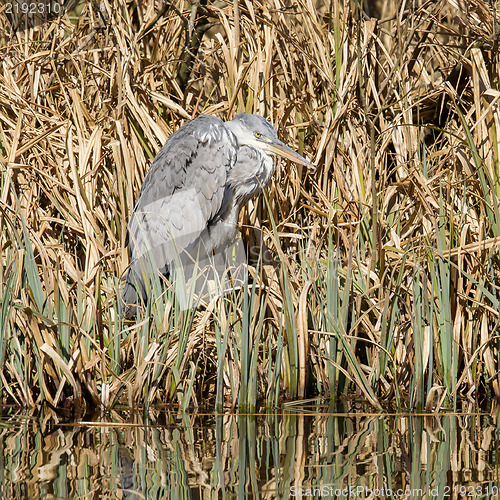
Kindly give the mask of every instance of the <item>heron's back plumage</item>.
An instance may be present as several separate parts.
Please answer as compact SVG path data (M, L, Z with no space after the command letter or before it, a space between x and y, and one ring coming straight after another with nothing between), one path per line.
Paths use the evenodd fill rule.
M156 269L167 275L180 251L196 250L201 244L207 254L229 246L237 231L237 222L240 209L252 197L260 193L269 181L273 170L273 158L256 148L240 144L232 128L214 116L201 115L188 123L171 136L155 158L142 186L129 223L126 242L129 246L130 265L122 295L125 304L136 304L140 294L145 299L148 273ZM264 120L266 127L275 132L271 125Z

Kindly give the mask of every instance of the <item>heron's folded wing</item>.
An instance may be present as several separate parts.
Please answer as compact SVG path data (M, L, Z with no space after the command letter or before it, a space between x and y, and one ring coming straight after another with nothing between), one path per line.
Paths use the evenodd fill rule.
M155 159L145 179L130 221L127 236L131 261L143 256L158 269L168 267L178 252L195 242L206 227L208 222L218 213L223 203L228 173L235 162L237 145L234 135L227 129L222 121L215 117L202 115L188 123L173 135L162 148Z

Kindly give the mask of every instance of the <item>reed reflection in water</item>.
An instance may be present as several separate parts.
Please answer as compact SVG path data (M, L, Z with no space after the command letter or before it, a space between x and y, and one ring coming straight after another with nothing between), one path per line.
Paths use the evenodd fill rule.
M36 419L13 415L3 418L0 436L0 498L165 498L242 498L249 495L261 498L316 497L351 498L381 497L406 498L453 498L465 493L474 498L499 498L500 468L498 461L499 428L497 414L398 416L359 414L337 414L316 410L305 412L284 411L263 415L237 415L177 414L163 411L153 412L146 418L131 412L114 412L99 421L75 424L54 424L54 415Z

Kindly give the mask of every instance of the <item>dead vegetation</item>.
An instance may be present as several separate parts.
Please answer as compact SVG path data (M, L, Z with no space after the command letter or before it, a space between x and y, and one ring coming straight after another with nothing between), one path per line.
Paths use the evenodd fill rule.
M149 405L173 400L185 408L215 395L217 402L248 407L317 393L334 399L357 388L375 407L386 401L419 408L454 402L459 395L479 400L486 395L500 396L498 351L500 210L499 16L498 3L479 0L405 3L375 2L371 12L362 11L357 2L249 2L197 4L105 1L84 4L79 18L65 14L51 23L14 31L4 13L0 15L0 243L0 353L2 400L33 407L45 401L53 405ZM280 137L319 166L313 176L300 167L281 164L265 198L250 205L241 219L247 240L264 244L270 258L256 270L255 286L190 312L180 311L168 296L136 325L124 324L114 315L119 279L129 262L123 245L127 220L149 163L169 135L187 120L203 112L228 119L240 111L262 114L278 127Z

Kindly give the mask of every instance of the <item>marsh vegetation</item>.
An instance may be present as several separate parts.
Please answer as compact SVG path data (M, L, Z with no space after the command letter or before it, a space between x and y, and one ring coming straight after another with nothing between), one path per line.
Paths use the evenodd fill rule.
M362 10L362 2L256 1L192 5L186 0L169 3L105 0L81 5L78 16L67 13L46 24L13 30L5 14L0 15L0 378L2 402L33 407L43 404L74 407L127 405L144 407L171 402L185 408L206 404L247 409L318 395L333 401L356 393L377 409L387 404L420 410L454 406L460 396L479 404L487 397L500 397L499 355L500 214L499 3L494 1L372 2L371 11ZM284 141L318 166L315 173L281 162L264 197L248 205L239 221L249 249L250 282L228 294L192 310L181 310L172 291L162 295L134 322L125 322L115 314L121 278L128 264L124 242L128 217L151 160L169 136L187 120L204 112L228 119L241 110L270 118Z

